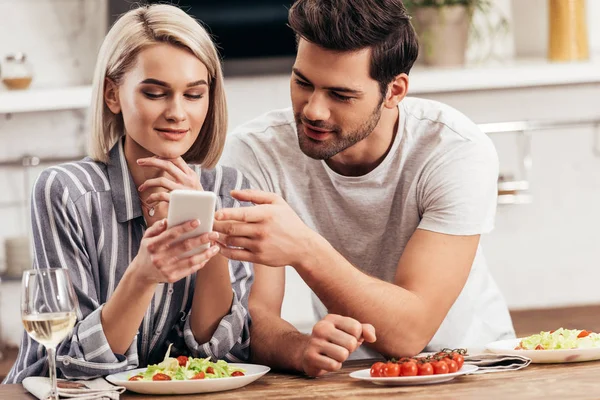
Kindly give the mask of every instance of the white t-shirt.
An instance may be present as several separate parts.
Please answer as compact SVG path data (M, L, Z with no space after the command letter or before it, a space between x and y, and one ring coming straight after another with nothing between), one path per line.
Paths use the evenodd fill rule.
M408 241L417 228L452 235L473 235L489 232L493 227L496 209L498 161L493 143L469 119L451 107L429 100L406 97L399 105L398 131L391 149L379 166L364 176L342 176L330 169L324 161L313 159L303 154L299 147L292 109L272 111L239 127L229 134L221 163L241 170L254 187L280 194L298 214L308 226L322 235L350 262L366 273L388 282L393 282L400 258ZM505 301L489 272L482 251L478 249L467 283L427 348L432 350L448 347L482 346L492 341L514 337L514 331ZM318 319L326 315L327 310L313 292L313 308ZM353 358L377 354L361 349Z

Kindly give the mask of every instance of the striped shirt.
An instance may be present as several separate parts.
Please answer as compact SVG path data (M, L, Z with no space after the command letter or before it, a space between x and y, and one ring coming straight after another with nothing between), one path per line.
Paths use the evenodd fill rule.
M105 336L101 322L101 309L114 292L121 278L137 253L146 228L138 195L124 156L122 139L111 149L109 164L100 163L87 158L80 161L51 167L42 172L33 188L31 213L34 248L34 268L68 268L78 299L77 322L71 336L63 341L57 348L57 373L59 377L84 379L107 375L162 361L169 344L174 344L170 353L240 362L248 359L250 339L249 332L248 296L253 279L253 268L249 262L229 261L230 277L233 289L233 301L229 313L223 317L209 342L197 344L190 327L189 318L195 283L195 273L175 283L163 285L163 292L158 307L151 301L134 341L124 355L113 353ZM201 170L199 166L191 165L200 177L202 188L217 193L217 207L239 207L240 203L229 195L231 190L249 187L248 182L237 170L219 166L212 170ZM48 376L47 358L45 348L24 333L18 357L4 383L17 383L29 376Z

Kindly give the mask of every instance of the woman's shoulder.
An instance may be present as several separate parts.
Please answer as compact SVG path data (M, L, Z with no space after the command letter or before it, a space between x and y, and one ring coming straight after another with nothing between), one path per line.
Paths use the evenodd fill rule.
M110 189L106 165L88 158L85 158L79 161L70 162L48 167L41 172L37 179L34 189L37 192L42 191L46 192L49 190L55 194L59 192L63 193L66 189L74 202L80 197L90 192L100 192L109 191Z

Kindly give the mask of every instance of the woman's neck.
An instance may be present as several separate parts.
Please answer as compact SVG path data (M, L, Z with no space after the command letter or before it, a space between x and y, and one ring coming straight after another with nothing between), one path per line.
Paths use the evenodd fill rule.
M148 167L142 167L137 164L138 159L155 156L130 138L132 137L125 135L124 152L126 161L134 182L137 188L147 180L153 178L158 177L162 172L160 169Z

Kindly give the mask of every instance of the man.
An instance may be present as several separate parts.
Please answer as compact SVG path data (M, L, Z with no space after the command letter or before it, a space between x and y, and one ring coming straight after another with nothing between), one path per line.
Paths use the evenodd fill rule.
M252 353L255 361L316 376L338 369L363 341L367 342L352 357L414 355L425 349L480 345L515 335L504 299L488 271L479 243L481 234L492 230L496 207L498 160L493 144L470 120L451 108L432 101L406 98L409 81L408 74L419 52L415 35L401 0L298 0L289 10L289 24L298 36L298 51L291 78L292 109L273 111L236 129L229 137L222 163L240 169L258 190L231 192L237 200L255 202L256 207L219 210L215 226L226 257L255 263L256 278L249 304L252 319ZM303 335L279 316L284 292L284 268L285 264L293 266L314 292L313 305L320 320L309 335Z

